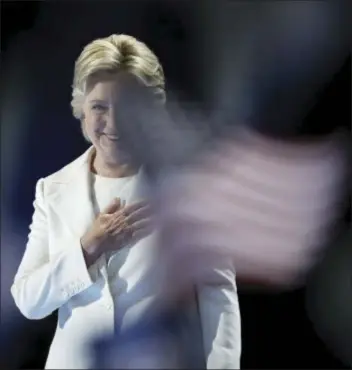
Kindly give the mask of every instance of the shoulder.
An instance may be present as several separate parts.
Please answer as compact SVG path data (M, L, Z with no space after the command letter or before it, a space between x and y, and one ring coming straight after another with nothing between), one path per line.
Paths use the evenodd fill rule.
M39 179L36 184L35 191L35 197L37 201L41 199L42 201L49 198L54 199L58 195L62 194L62 191L66 189L66 188L70 188L69 184L75 183L79 178L89 171L89 161L90 155L92 151L92 147L87 150L80 156L57 171L45 177Z
M91 146L90 148L77 158L63 167L57 171L41 179L45 184L58 183L65 183L69 182L76 173L80 169L87 163L91 150Z

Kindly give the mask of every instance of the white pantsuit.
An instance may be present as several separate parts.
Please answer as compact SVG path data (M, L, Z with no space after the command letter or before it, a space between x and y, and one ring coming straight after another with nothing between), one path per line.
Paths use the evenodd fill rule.
M156 294L153 288L153 272L154 254L156 242L155 234L143 239L133 246L124 248L114 255L118 260L119 271L115 278L119 280L117 297L113 297L109 285L106 259L104 255L88 269L83 256L80 239L95 218L94 208L92 204L89 160L91 148L80 157L57 172L37 182L33 217L27 246L11 290L16 304L24 316L30 319L42 319L58 309L58 320L57 327L46 364L46 368L84 369L90 367L92 361L89 349L90 341L101 335L113 333L116 316L121 319L122 329L127 328L150 309L156 301ZM218 283L198 288L199 305L205 360L208 368L229 369L239 368L241 347L240 318L234 273L231 267L224 270L213 270ZM126 196L127 204L139 200L139 189L140 175L136 175L131 191Z

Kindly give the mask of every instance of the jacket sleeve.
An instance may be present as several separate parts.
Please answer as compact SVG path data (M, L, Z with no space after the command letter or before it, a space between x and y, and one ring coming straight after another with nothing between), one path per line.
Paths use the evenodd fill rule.
M55 254L49 255L48 235L49 233L45 199L44 198L44 180L40 179L37 183L34 205L34 213L30 227L30 231L24 255L14 279L11 289L12 295L17 306L23 315L29 319L41 319L47 316L64 304L73 296L83 291L93 284L92 280L87 269L79 239L73 237L63 242L65 246Z
M206 365L207 369L240 369L241 345L241 323L234 268L231 263L226 262L227 266L223 264L212 269L204 281L197 285L199 309L203 336L203 343L206 359Z

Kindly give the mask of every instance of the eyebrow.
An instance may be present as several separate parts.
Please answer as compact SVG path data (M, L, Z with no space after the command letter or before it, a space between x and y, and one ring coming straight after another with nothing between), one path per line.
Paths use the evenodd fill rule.
M100 99L94 99L90 100L90 103L100 103L107 104L109 103L105 101Z

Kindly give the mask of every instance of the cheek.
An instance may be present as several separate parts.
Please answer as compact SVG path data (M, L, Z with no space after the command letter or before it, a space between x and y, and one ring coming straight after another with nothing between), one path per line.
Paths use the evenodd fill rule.
M104 127L103 120L98 117L87 115L85 119L85 125L87 133L91 136L95 136L99 135L99 132L102 132Z

